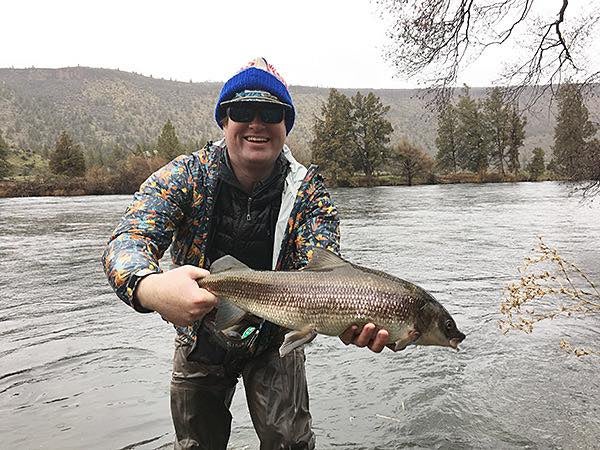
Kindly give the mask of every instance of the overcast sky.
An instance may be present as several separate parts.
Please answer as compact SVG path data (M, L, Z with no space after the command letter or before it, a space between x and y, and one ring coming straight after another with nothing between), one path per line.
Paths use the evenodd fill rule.
M45 67L54 68L78 65L116 69L183 81L224 81L248 61L257 56L263 56L276 67L289 84L346 88L400 88L413 86L410 80L397 79L382 56L385 40L385 26L370 0L308 0L296 1L274 0L187 0L158 1L154 0L7 0L1 5L2 21L0 28L0 67ZM468 70L460 81L473 86L489 85L495 78L498 58L488 58Z

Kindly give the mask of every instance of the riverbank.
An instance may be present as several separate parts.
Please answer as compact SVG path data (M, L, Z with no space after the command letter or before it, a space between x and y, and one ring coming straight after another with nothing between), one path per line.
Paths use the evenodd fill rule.
M117 194L126 192L111 192L109 189L98 192L97 186L88 184L86 178L73 178L74 179L28 180L6 180L0 181L0 198L23 197L71 196L94 195L109 194Z
M89 174L84 177L44 177L0 180L0 198L23 197L70 196L95 195L124 195L133 194L145 177L128 177L111 179L107 182L106 178ZM494 172L482 174L464 172L452 174L434 175L427 180L418 180L411 185L485 183L510 183L528 181L561 181L557 178L548 176L541 177L537 180L532 180L525 174L520 174L516 176L508 174L502 175ZM328 187L332 188L339 187L398 186L404 186L408 185L403 177L388 175L375 176L370 182L365 176L356 175L350 179L348 183L342 186L326 181Z

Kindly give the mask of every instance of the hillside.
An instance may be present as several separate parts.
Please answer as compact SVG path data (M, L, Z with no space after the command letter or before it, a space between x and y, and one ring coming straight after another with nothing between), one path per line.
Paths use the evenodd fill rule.
M88 151L105 151L116 146L132 148L138 143L154 143L166 119L171 119L181 140L187 143L202 143L206 140L219 138L221 134L213 119L213 107L222 83L189 83L159 79L116 70L79 67L58 69L0 69L0 128L7 142L13 147L38 153L53 147L60 130L66 130ZM433 155L435 151L436 118L426 107L426 102L418 97L423 92L416 90L372 90L386 105L390 105L389 119L395 129L393 138L407 137ZM290 146L307 160L313 118L327 97L329 89L303 86L290 86L297 111L297 122L289 138ZM554 123L547 101L541 101L537 112L527 114L525 155L534 147L539 145L548 151L552 143ZM471 90L473 97L483 97L486 89L476 88ZM341 89L347 95L355 95L356 89ZM593 119L598 108L590 107ZM370 90L360 89L364 94Z

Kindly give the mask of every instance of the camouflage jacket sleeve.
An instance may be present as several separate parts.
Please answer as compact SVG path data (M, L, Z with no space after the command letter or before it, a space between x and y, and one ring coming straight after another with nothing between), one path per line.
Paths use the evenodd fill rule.
M318 174L316 166L311 166L300 189L287 226L286 235L282 244L282 250L277 266L277 270L294 270L303 267L311 260L313 247L322 247L339 254L340 250L340 239L338 211L324 185L322 177Z
M104 270L113 289L122 300L139 311L148 312L133 301L133 292L137 284L144 276L161 271L158 262L171 243L175 231L192 201L193 185L196 182L193 169L194 161L192 156L183 156L176 159L153 174L140 186L126 212L110 238L103 255Z

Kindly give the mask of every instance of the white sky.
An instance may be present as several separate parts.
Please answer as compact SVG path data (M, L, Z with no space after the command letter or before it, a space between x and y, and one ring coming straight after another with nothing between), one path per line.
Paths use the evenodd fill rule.
M402 88L414 86L411 81L396 79L382 55L386 42L384 25L370 0L170 0L4 0L0 8L2 16L0 28L0 67L45 67L54 68L79 65L134 71L145 75L183 81L224 81L255 56L263 56L276 67L289 84L345 88ZM459 82L475 86L490 85L499 70L502 57L490 55L465 71Z
M116 69L184 81L224 81L255 56L263 56L276 67L289 84L345 88L409 88L412 83L394 78L382 55L386 30L369 0L304 0L300 1L272 0L176 0L168 1L144 0L4 0L0 9L2 16L0 31L0 67L16 67L54 68L78 65ZM466 81L473 86L488 84L494 77L473 71ZM480 64L486 69L490 72L490 64Z

